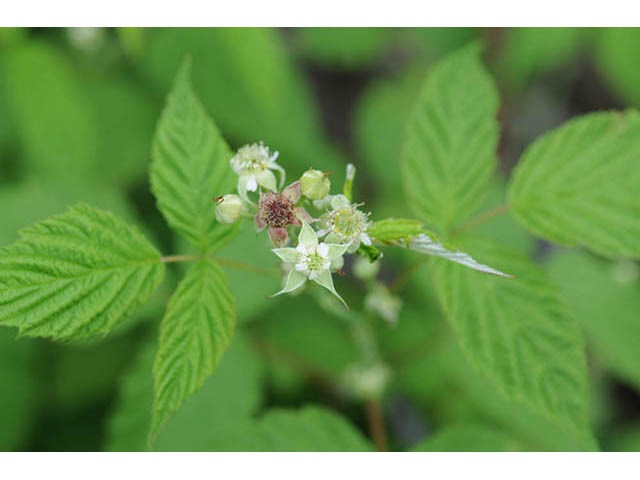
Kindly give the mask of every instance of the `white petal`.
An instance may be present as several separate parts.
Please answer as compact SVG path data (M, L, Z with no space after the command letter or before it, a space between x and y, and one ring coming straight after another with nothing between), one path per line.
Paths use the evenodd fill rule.
M317 248L317 253L323 258L328 258L329 249L328 245L324 243L320 243Z
M269 170L264 170L259 173L255 177L259 185L271 191L275 191L277 189L276 184L276 179L273 173Z
M308 252L307 249L304 244L300 243L296 248L296 250L300 253L304 255L307 255Z
M371 246L372 243L370 238L368 234L367 233L363 233L360 238L361 242L365 245L367 246Z
M258 183L256 178L254 175L250 175L252 176L249 176L246 184L246 190L249 191L253 192L257 190Z
M275 151L271 156L269 159L269 162L275 162L279 155L279 151Z
M308 264L305 262L300 262L302 263L298 263L295 265L295 269L300 272L308 272Z
M311 280L315 280L318 276L318 272L315 270L314 270L309 273L309 279Z

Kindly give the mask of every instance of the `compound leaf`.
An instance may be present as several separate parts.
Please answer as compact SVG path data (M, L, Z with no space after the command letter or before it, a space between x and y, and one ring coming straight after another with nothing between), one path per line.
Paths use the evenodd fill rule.
M556 243L569 246L581 245L607 257L627 257L640 258L640 158L640 116L636 111L594 113L576 118L540 138L526 150L513 176L509 190L509 203L516 219L532 232Z
M581 441L585 448L594 448L588 426L587 411L588 406L587 393L588 387L584 343L581 333L570 316L555 287L542 271L519 254L476 239L466 245L479 256L518 276L514 280L481 275L448 262L434 261L436 289L445 313L464 352L470 361L497 389L509 402L523 406L534 413L552 421Z
M252 424L248 424L230 429L226 435L212 437L209 450L240 451L284 451L313 452L321 451L328 452L340 451L344 452L371 451L372 447L359 431L352 426L346 419L328 409L314 406L307 406L297 410L273 409L269 411L260 419Z
M433 435L422 441L412 449L412 451L425 452L498 452L521 451L522 447L521 443L514 439L507 433L495 427L482 424L471 423L451 426L438 431Z
M152 441L170 415L176 411L188 397L197 391L214 371L224 351L230 343L235 325L236 311L235 301L228 289L226 277L221 268L212 262L203 260L192 266L171 299L161 326L158 351L154 365L155 393L154 407L150 438Z
M172 228L184 236L195 246L203 251L220 248L235 230L236 225L224 225L216 222L212 197L230 192L234 185L234 176L229 164L232 153L217 128L208 116L193 91L190 82L190 63L185 61L179 71L156 130L152 148L152 161L150 173L151 186L160 210Z
M106 334L136 307L144 303L163 278L164 266L157 251L137 230L110 213L80 204L59 215L38 223L22 231L20 240L10 246L0 249L0 324L18 328L21 334L32 336L81 339Z
M405 195L415 214L442 232L448 231L457 223L467 218L477 207L492 177L496 163L496 148L499 130L496 118L499 100L493 81L483 66L478 45L472 45L453 54L442 61L431 71L419 95L415 109L409 121L404 147L403 174Z

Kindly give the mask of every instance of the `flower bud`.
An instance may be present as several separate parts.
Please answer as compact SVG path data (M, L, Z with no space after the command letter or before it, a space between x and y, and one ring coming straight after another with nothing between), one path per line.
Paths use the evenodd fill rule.
M379 398L384 392L388 384L391 377L391 373L388 367L382 363L376 363L372 365L352 365L347 368L343 375L342 382L348 393L362 400L369 400Z
M365 281L374 280L377 276L379 272L380 268L380 261L371 262L368 258L360 257L360 256L356 258L353 267L353 272L354 276L359 279Z
M239 196L232 194L226 194L217 201L216 210L216 218L219 223L233 223L242 215L244 207L243 203Z
M319 200L325 198L329 192L330 188L330 181L324 173L318 170L307 170L302 176L300 180L300 187L303 195L312 200Z

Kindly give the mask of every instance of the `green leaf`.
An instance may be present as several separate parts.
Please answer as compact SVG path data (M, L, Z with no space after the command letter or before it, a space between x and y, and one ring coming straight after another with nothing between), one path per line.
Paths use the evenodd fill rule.
M421 452L498 452L521 451L522 447L519 442L515 440L509 435L497 428L492 426L472 423L452 426L438 431L433 435L422 441L412 449L412 451Z
M632 424L616 430L612 436L611 434L611 442L606 451L615 452L640 452L640 424L636 422Z
M226 430L242 423L256 413L262 401L262 383L263 373L261 361L251 349L243 334L239 331L234 337L232 344L221 360L215 375L209 378L201 389L188 399L176 414L171 417L155 442L154 451L204 451L212 437L223 435ZM107 451L142 451L147 450L153 400L153 379L152 370L156 352L156 342L148 342L143 346L129 372L123 377L115 406L108 422Z
M151 186L161 211L172 228L184 236L195 246L203 251L220 248L236 228L236 224L224 225L217 222L212 198L230 192L234 186L234 175L229 164L232 153L217 128L209 118L194 93L190 84L190 61L185 61L180 69L157 128L152 147Z
M623 28L622 27L597 29L597 39L595 47L595 58L599 71L622 99L634 106L640 106L640 71L636 67L635 62L629 60L636 58L640 55L640 28Z
M509 190L509 203L516 219L532 232L553 242L568 246L581 245L607 257L627 257L640 258L640 165L640 115L633 110L625 113L613 112L595 113L576 118L540 138L527 148L512 178Z
M625 262L613 264L594 257L583 251L571 251L569 252L554 252L547 262L546 267L557 282L585 331L589 342L597 359L603 367L634 386L640 392L640 324L638 317L640 310L640 283L638 279L638 267L635 263Z
M391 245L400 242L409 242L411 238L416 237L425 231L422 222L417 220L405 219L388 218L383 220L377 221L374 224L367 232L374 241L387 245Z
M38 418L37 406L38 392L38 378L35 367L35 341L26 339L15 339L15 331L5 328L1 328L0 333L0 423L0 452L11 451L21 451L26 447L25 443L34 424Z
M571 60L575 58L575 65L578 58L576 54L583 38L584 29L580 28L510 28L506 31L505 46L499 62L499 70L507 77L506 81L511 88L521 89L533 78L542 74L561 68L565 69L572 64Z
M355 111L354 131L358 152L366 163L366 171L375 178L376 186L379 190L379 199L375 199L375 210L381 215L388 215L400 211L406 211L407 207L404 197L398 194L402 188L401 168L399 166L407 121L411 112L411 108L415 103L426 70L420 65L392 76L373 81L364 91Z
M118 378L130 362L130 353L136 345L136 340L133 335L122 335L116 336L112 334L106 339L99 339L71 344L54 344L49 349L50 353L47 378L51 381L51 392L47 398L47 407L67 415L80 411L109 400L116 386Z
M171 415L178 410L185 400L199 389L214 371L223 353L230 343L235 325L236 311L235 300L229 292L224 272L212 261L200 261L191 267L171 298L161 327L157 357L154 366L155 388L154 412L150 435L151 441L156 437L160 429Z
M458 263L482 272L500 276L509 277L513 276L480 263L475 260L469 255L450 245L445 245L432 233L422 228L421 222L412 220L389 218L375 223L375 225L367 231L374 241L389 245L395 245L408 248L415 251L429 255L445 258L450 261Z
M106 334L138 306L146 301L163 277L164 266L157 251L138 231L110 213L81 204L71 208L67 212L36 224L22 231L20 240L10 246L0 249L0 324L19 328L21 335L81 339Z
M33 41L10 50L4 57L8 102L13 115L28 169L47 178L66 178L71 171L76 175L94 175L97 155L98 132L89 99L74 69L62 52L54 46Z
M477 240L468 242L468 247L480 257L518 275L516 279L505 279L481 275L447 262L438 261L435 265L434 275L437 292L445 313L465 354L475 368L511 403L522 406L552 421L587 445L593 444L588 424L588 383L583 338L576 324L570 316L555 287L542 271L519 254L496 246L490 242Z
M96 115L97 125L101 134L98 146L97 171L101 182L111 186L115 183L128 187L134 182L139 182L146 179L150 163L149 150L157 120L158 112L155 103L148 99L142 86L138 87L136 81L123 75L104 76L84 78L83 82L89 94Z
M307 406L297 410L273 409L269 411L255 423L230 429L227 435L213 437L208 450L221 451L317 452L349 452L372 451L372 445L350 423L337 414L326 408L311 406Z
M408 203L416 215L442 232L446 232L475 211L492 177L497 160L496 151L499 130L496 118L499 100L494 83L481 63L479 46L473 45L456 52L435 66L428 76L419 96L414 112L409 121L404 147L403 166L404 188Z
M215 115L216 123L232 143L240 145L261 140L280 153L279 161L290 173L292 165L299 169L298 176L311 165L326 171L344 169L344 159L323 134L319 110L314 101L313 93L288 53L287 46L279 30L262 28L170 28L148 30L149 42L141 67L151 86L162 92L169 87L175 71L186 54L193 57L193 83L205 107Z
M222 266L227 276L230 291L237 300L239 321L247 320L252 316L257 315L275 302L268 297L281 288L282 276L269 251L273 247L267 235L256 235L254 226L252 222L243 222L236 237L218 253L227 260L248 263L265 271L261 273L251 273L235 268Z
M323 27L321 28L301 28L296 31L297 50L305 57L318 64L337 69L353 70L370 66L385 54L385 50L389 48L392 30L388 28L365 28L359 27L347 28Z

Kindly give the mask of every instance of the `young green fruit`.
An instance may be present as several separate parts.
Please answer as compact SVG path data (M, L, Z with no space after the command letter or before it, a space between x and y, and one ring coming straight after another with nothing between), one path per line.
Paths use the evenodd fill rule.
M244 206L242 201L238 195L232 194L227 194L217 200L216 211L216 218L218 222L227 224L235 222L242 214Z
M308 170L301 176L300 183L301 193L308 198L312 200L320 200L326 197L330 189L330 181L324 173L318 170Z

